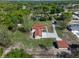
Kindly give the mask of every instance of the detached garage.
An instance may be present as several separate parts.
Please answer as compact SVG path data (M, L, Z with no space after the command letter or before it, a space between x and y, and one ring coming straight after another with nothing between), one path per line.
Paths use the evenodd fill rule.
M68 49L69 47L69 45L65 42L67 41L61 40L56 42L58 50L59 49Z

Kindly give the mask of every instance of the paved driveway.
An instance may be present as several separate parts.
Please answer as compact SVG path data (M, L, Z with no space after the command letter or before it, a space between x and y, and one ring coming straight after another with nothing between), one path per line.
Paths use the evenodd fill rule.
M55 33L43 32L42 33L42 38L56 38L56 37Z
M55 28L55 24L52 24L54 35L55 33L55 37L57 41L62 40L58 35Z
M53 32L54 33L46 32L42 32L42 38L56 38L57 41L62 40L58 35L55 28L55 24L52 24Z

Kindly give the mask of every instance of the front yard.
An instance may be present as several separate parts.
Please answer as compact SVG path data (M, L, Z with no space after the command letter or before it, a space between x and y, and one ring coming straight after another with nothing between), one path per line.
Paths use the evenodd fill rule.
M29 28L29 31L24 33L21 32L17 30L16 32L11 35L13 35L12 40L14 43L19 43L20 42L24 47L25 48L33 48L39 46L39 44L42 44L46 46L47 47L51 47L53 44L53 39L37 39L39 40L31 39L30 35L31 37L30 33L31 29L34 24L39 24L37 23L42 24L46 26L47 26L49 32L53 32L51 25L53 23L50 21L34 21L31 19L28 20L24 20L26 22L23 24L26 29ZM28 24L27 22L28 21Z
M41 44L47 47L49 47L53 46L53 39L31 39L29 34L25 33L22 33L18 31L15 33L14 34L13 39L12 37L13 42L17 43L21 43L24 47L25 48L31 48L38 47L40 43Z
M58 28L56 28L57 33L60 38L63 38L63 30L61 30Z

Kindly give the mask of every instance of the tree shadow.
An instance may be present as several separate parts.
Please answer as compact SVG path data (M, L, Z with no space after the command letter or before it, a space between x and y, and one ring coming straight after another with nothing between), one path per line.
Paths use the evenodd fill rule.
M79 44L73 44L69 45L70 47L71 48L75 48L73 49L78 48L79 48Z

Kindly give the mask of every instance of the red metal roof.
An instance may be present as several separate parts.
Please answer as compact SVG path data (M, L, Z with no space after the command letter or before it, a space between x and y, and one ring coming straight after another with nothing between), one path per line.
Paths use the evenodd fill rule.
M45 29L45 26L41 24L34 24L33 27L34 30L35 28L35 36L42 36L43 29Z
M59 41L57 41L58 48L68 48L69 47L67 43L63 40Z
M42 36L42 30L36 30L35 32L35 36Z
M45 29L45 26L42 24L34 24L33 27L33 29Z

